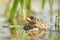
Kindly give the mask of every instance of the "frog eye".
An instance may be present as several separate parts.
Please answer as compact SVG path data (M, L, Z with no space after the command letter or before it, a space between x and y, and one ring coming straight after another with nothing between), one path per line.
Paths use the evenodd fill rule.
M34 19L34 17L32 16L30 16L30 19Z

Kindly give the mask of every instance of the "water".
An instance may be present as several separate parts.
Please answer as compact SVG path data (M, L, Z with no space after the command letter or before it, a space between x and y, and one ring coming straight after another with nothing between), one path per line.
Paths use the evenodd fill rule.
M41 1L37 0L39 1L36 0L32 1L32 5L31 3L32 9L36 14L33 14L33 16L38 17L36 18L40 19L45 22L48 28L44 34L46 34L41 37L37 37L33 39L36 40L60 40L60 32L59 34L60 31L58 31L58 26L55 27L55 21L57 23L55 20L58 13L55 11L53 14L52 19L52 23L50 23L50 18L51 20L50 16L51 18L49 11L50 11L49 4L50 3L46 2L44 12L44 17L42 16L41 7ZM3 10L5 10L6 4L3 4L2 2L2 7L0 3L0 7L0 40L28 40L28 36L25 35L28 34L24 32L23 28L17 28L17 31L21 33L17 36L19 36L19 39L18 37L14 38L11 36L10 28L6 27L7 28L3 28L3 24L5 26L9 24L4 22L6 21L6 18L2 16L1 15L3 15ZM53 6L53 10L57 10L58 6L57 8L58 4L56 3L54 3ZM51 27L52 25L52 29ZM6 3L7 3L7 2L6 1ZM3 20L2 21L2 19L3 19ZM51 28L51 29L50 30L50 28ZM56 29L55 30L55 28L56 28ZM3 31L2 32L2 30L3 30ZM2 35L3 35L3 36L2 37ZM5 35L5 36L4 37L4 35ZM20 38L20 36L21 36L21 37Z
M53 23L52 24L49 22L50 21L50 17L46 17L49 16L49 12L46 13L44 18L40 16L41 14L40 13L36 13L36 15L32 15L38 18L38 19L40 19L46 23L48 29L46 30L46 32L44 32L44 35L42 37L36 37L36 38L34 38L34 40L60 40L59 38L60 36L59 36L60 35L58 31L58 29L57 30L55 29L55 23L54 24ZM17 28L17 32L19 33L20 32L20 34L18 34L19 38L18 37L14 38L11 36L10 28L9 27L6 27L5 28L3 26L9 26L8 23L6 20L0 22L0 30L1 30L0 32L0 40L14 40L14 39L17 40L18 39L18 40L24 40L24 39L28 39L28 36L26 36L27 33L24 32L23 28ZM0 18L7 19L2 16L0 16ZM56 28L58 28L58 26L56 26ZM50 29L51 26L53 27ZM55 19L53 21L55 21ZM48 14L46 15L46 14ZM2 30L4 30L2 31ZM54 17L53 17L54 18ZM49 21L48 20L49 20ZM21 37L20 37L21 36Z

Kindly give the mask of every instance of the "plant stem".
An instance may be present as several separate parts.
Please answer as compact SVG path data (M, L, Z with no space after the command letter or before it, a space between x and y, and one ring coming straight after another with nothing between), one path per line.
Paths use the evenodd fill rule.
M50 11L51 21L49 22L52 22L52 17L53 11L52 13L53 7L53 0L49 0L50 7Z
M8 14L6 13L10 11L10 5L9 5L11 1L12 0L9 0L7 4L6 8L4 12L4 16L5 16Z
M28 12L28 16L32 15L31 14L31 0L27 0L27 6L26 4Z
M58 30L60 30L60 0L58 0Z
M42 0L42 14L44 17L44 11L45 1L47 0Z
M25 5L25 0L20 0L21 7L22 9L23 16L24 22L26 17Z
M9 20L12 21L13 21L15 14L17 7L19 0L14 0L14 3L9 16Z

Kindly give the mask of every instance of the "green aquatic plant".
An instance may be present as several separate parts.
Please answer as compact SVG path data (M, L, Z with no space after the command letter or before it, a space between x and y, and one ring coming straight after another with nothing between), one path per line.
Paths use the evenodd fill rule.
M16 13L17 8L18 4L20 2L21 5L22 15L23 16L23 19L25 21L25 17L26 17L26 10L25 10L25 0L14 0L13 6L10 12L10 15L9 15L9 21L10 21L10 24L11 24L10 29L12 29L11 32L13 36L13 34L17 34L17 26L12 25L12 24L17 23L12 21L14 21L14 18L15 18L15 13ZM21 34L22 36L21 36L23 39L26 38L25 36L27 35L25 34L24 30L22 29L23 31L21 31L22 34ZM20 16L18 11L16 16ZM11 27L12 26L12 28ZM14 27L13 26L14 26ZM14 28L14 29L13 28Z
M7 4L5 9L4 13L5 17L9 11L10 13L10 4L11 0L9 0Z
M52 18L53 12L52 13L53 7L53 0L49 0L50 7L50 11L51 21L49 22L52 22Z
M50 27L49 32L49 38L53 37L52 36L52 29Z
M44 17L44 8L46 0L42 0L42 13Z
M30 16L31 14L31 10L32 12L31 7L31 0L27 0L26 6L27 8L27 15Z
M58 0L58 30L60 30L60 0Z
M12 35L14 36L12 37L16 37L17 33L16 26L13 27L14 23L15 23L14 20L15 15L17 7L19 0L14 0L13 6L10 12L9 19L9 24L10 22L11 26L9 26L11 30L10 30ZM12 28L11 29L11 27L12 27Z
M46 0L42 0L42 9L44 9L45 3Z
M31 5L31 0L20 0L21 7L22 11L24 21L27 15L30 16L31 14L31 7L30 3ZM27 12L26 14L26 10L27 8Z
M13 6L10 12L9 19L13 24L13 21L15 14L17 7L19 0L14 0Z
M60 40L60 34L57 35L59 36L56 36L54 40Z
M23 20L25 21L26 15L25 4L25 0L20 0L21 8L23 16Z
M11 24L14 24L13 20L14 20L15 15L18 3L20 2L21 6L22 14L24 22L27 20L25 20L26 16L26 6L28 9L29 10L27 11L29 16L31 14L31 10L30 6L31 0L27 0L27 4L26 5L26 0L14 0L13 6L10 12L9 18L9 22L10 20Z

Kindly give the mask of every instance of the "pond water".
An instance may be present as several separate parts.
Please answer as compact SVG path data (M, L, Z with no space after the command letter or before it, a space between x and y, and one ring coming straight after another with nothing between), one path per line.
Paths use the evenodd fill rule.
M56 18L53 21L54 21L54 23L53 22L52 23L50 23L50 17L48 12L47 13L45 13L45 17L44 18L40 16L41 15L41 13L37 13L37 14L33 15L34 17L37 17L38 19L40 19L46 23L48 29L45 32L44 31L42 37L35 37L34 40L60 40L60 33L59 33L60 31L58 31L58 27L56 23L56 26L55 26L55 22L57 23L57 21L55 21ZM9 27L5 27L4 29L3 26L9 26L7 20L6 22L0 22L0 25L1 27L0 27L0 30L3 30L3 32L2 31L0 31L0 40L13 40L13 39L17 40L18 39L18 40L24 40L25 39L25 40L28 40L28 38L26 39L24 35L26 35L27 33L24 33L22 26L21 28L18 28L16 29L17 30L17 32L20 32L21 34L17 36L22 36L18 38L16 37L15 38L11 37L11 33ZM47 18L46 16L48 16ZM27 35L26 37L28 37ZM55 15L56 16L56 15ZM2 17L1 17L2 18ZM48 18L49 17L49 18ZM49 20L49 21L48 20ZM23 33L23 34L22 33Z

